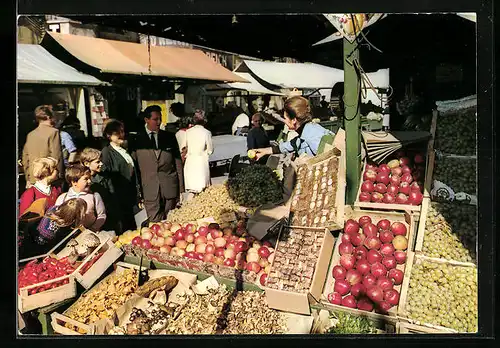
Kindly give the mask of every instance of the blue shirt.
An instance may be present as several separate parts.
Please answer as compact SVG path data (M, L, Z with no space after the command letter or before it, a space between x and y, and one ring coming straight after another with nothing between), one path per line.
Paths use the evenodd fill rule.
M279 148L281 153L290 153L294 152L294 147L292 146L292 142L296 143L298 150L298 155L305 153L314 157L317 153L319 145L323 136L329 134L333 134L332 132L326 129L320 125L315 123L310 122L305 124L301 133L299 136L287 142L283 142L279 144Z
M71 137L68 133L64 131L60 131L60 135L61 141L62 151L67 150L68 154L69 154L76 151L77 149ZM64 161L65 165L68 165L68 158L64 158Z

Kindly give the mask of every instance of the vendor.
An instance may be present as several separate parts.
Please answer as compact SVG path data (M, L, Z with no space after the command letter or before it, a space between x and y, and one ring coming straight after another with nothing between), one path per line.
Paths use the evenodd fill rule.
M236 107L236 112L235 112L237 115L231 129L232 133L232 135L243 135L247 133L250 125L250 120L248 116L243 110L241 107Z
M284 106L284 117L286 126L291 130L297 132L298 136L288 141L279 143L279 145L265 148L255 149L257 159L267 155L282 153L295 153L296 157L305 153L312 156L316 155L323 135L331 134L331 132L320 125L312 122L311 108L308 99L301 96L294 96L286 99Z

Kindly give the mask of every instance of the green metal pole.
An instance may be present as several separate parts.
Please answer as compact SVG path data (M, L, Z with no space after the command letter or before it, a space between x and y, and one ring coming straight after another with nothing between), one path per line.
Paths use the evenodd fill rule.
M360 145L361 141L359 103L360 82L352 61L359 58L359 51L356 47L356 43L351 43L344 38L343 43L344 67L344 96L345 118L344 122L345 126L346 170L346 204L352 205L356 199L360 176L361 160L361 149Z

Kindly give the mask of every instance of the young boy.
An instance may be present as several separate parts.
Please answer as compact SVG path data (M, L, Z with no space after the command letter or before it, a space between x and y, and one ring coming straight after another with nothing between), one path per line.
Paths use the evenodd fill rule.
M118 205L113 200L113 195L115 191L109 173L101 161L101 151L93 148L87 147L82 152L80 156L80 163L90 170L91 178L90 190L93 192L99 193L104 203L107 217L105 223L102 227L102 230L107 231L114 231L120 235L116 206Z
M106 220L106 210L102 199L99 193L90 191L90 186L91 182L90 177L91 171L80 163L67 167L65 176L66 180L70 186L69 192L60 195L56 201L56 206L60 205L69 199L76 198L82 198L87 204L87 208L84 220L82 221L83 226L95 232L100 231Z

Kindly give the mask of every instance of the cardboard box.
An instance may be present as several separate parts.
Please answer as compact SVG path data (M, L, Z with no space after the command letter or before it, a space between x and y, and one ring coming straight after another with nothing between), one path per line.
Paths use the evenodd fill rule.
M299 293L274 289L267 287L265 289L267 301L270 308L289 312L310 315L310 303L314 304L321 300L321 295L328 270L328 266L332 255L335 239L329 230L325 228L315 228L299 227L297 228L313 230L314 232L324 234L324 238L323 243L319 251L315 266L314 273L308 293ZM277 249L280 242L278 241ZM271 269L274 267L271 264Z

